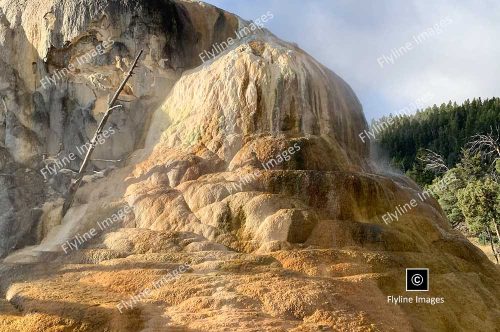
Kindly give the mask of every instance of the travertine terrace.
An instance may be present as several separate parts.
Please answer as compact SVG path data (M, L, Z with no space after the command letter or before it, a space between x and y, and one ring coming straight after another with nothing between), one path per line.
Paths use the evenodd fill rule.
M500 288L497 269L483 254L459 234L450 229L438 204L432 198L391 224L383 223L381 215L415 196L421 190L408 179L376 172L368 147L357 137L367 126L360 103L347 83L296 46L282 41L265 29L255 31L204 64L198 55L250 23L236 16L197 1L0 0L0 174L0 242L0 319L0 331L413 331L492 331L500 325ZM40 171L48 162L72 153L91 138L110 97L139 49L145 49L136 71L118 99L123 108L115 111L108 123L115 133L97 148L91 167L70 211L62 218L61 207L73 173L66 169L44 178ZM404 268L419 265L432 270L432 287L428 295L444 297L447 305L421 306L412 311L387 303L386 296L404 294ZM96 226L125 205L134 211L67 254L60 245ZM61 70L108 39L114 41L108 50L46 88L41 84L42 78ZM189 270L163 284L130 310L121 313L116 307L182 264L189 264ZM67 168L77 169L82 158L76 158Z

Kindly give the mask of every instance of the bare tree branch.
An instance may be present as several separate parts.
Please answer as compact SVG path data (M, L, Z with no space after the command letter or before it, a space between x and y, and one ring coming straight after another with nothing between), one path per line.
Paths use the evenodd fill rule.
M480 154L484 158L488 159L492 158L494 163L500 157L500 129L497 125L496 130L496 134L492 128L489 134L485 134L475 135L471 137L471 141L468 142L465 147L466 147L467 151L473 155Z
M122 159L115 160L101 159L92 159L92 161L96 161L105 162L117 163L122 161Z
M425 164L425 169L433 172L437 174L446 173L449 169L445 162L443 157L437 153L431 150L425 149L425 153L420 157L416 158Z

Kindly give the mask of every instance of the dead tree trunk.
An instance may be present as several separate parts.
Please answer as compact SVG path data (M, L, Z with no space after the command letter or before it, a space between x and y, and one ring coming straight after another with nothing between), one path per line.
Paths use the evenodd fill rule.
M499 229L498 224L495 219L493 222L493 225L494 223L497 238L497 242L500 246L500 233ZM498 256L499 253L499 248L497 245L496 250Z
M491 247L491 249L498 265L499 262L498 257L497 251L496 253L495 247L493 241L493 236L491 231L488 225L487 224L486 229L488 234Z
M497 238L497 242L498 240L500 244L500 233L498 224L496 220L494 220L493 223L495 225L495 229Z
M125 86L130 77L131 77L139 59L143 52L143 50L140 50L134 61L131 66L126 76L116 91L114 95L108 104L108 108L106 112L101 120L95 133L91 141L91 145L87 152L78 172L75 180L70 187L63 206L62 213L63 218L73 203L74 197L80 185L91 156L94 150L99 137L108 119L111 115L114 109L123 106L119 105L115 106L114 105L119 95Z

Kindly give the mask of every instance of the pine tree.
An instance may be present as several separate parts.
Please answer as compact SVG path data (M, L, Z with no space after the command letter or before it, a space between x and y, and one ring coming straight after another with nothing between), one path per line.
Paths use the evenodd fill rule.
M498 254L495 242L499 244L500 240L499 228L498 224L500 221L500 185L489 177L482 179L470 181L465 188L458 190L457 196L458 200L458 206L461 210L465 218L466 223L470 230L478 234L482 233L486 233L490 242L491 248L498 264L499 261ZM494 233L496 233L496 241L494 238Z

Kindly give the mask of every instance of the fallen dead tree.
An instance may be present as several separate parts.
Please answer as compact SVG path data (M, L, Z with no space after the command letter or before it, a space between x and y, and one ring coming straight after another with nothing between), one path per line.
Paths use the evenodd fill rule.
M114 105L120 94L130 77L131 77L139 59L144 50L140 50L130 68L128 72L108 104L108 108L101 120L90 143L91 143L77 174L70 187L66 196L62 211L62 216L64 216L71 206L74 200L75 194L80 186L87 167L98 140L107 121L115 109L122 107L122 105Z

